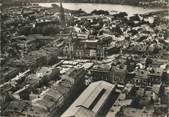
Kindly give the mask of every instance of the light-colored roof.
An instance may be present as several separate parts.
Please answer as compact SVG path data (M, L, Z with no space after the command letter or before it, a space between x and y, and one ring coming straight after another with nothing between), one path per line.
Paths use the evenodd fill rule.
M161 85L159 84L155 84L154 86L153 84L152 91L158 95L160 91Z
M87 39L88 40L83 40L80 42L89 43L96 43L100 40L95 39L91 40Z
M91 68L94 64L95 63L86 63L82 65L82 68L87 69Z
M87 87L87 88L78 98L68 109L61 117L67 117L74 116L81 117L79 116L88 117L92 117L96 115L97 115L97 114L105 103L112 90L114 89L115 85L113 85L104 81L100 81L93 83ZM105 91L100 97L99 96L100 94L104 89ZM91 109L91 106L95 101L97 102L95 104ZM98 97L100 98L96 101L97 97L98 98Z
M110 70L112 66L109 64L103 64L99 65L95 65L92 70L105 70L109 71Z

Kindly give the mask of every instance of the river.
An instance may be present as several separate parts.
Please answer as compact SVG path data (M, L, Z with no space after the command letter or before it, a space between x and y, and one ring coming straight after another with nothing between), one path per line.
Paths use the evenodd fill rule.
M156 11L162 10L160 9L154 9L146 8L146 9L141 7L128 5L124 5L110 4L100 4L84 3L63 3L63 7L67 9L76 10L81 9L88 13L89 13L94 10L96 9L98 10L102 9L103 10L114 11L123 12L127 12L129 16L136 14L142 14L151 12ZM59 3L37 3L41 6L46 7L51 7L51 4L55 4L59 5Z

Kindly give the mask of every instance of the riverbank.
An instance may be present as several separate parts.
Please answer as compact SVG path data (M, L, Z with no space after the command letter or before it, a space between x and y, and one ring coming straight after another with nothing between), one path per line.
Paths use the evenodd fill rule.
M145 5L149 7L149 6L154 7L152 6L154 5L158 5L156 6L162 7L166 6L168 2L167 0L163 1L153 0L149 1L145 0L133 0L135 1L131 0L77 0L79 1L75 0L67 0L63 2L68 3L93 3L98 4L96 3L103 4L105 3L110 4L115 4L126 5L130 5L139 6L143 3ZM46 3L53 2L59 2L59 0L32 0L32 2L42 2ZM153 5L151 5L152 3Z
M65 1L65 3L77 3L90 4L109 4L122 5L128 5L138 7L147 8L151 8L155 9L160 8L167 8L165 9L169 8L169 5L163 4L157 4L149 3L143 4L146 2L141 2L137 4L133 4L123 3L115 3L101 2L94 3L92 2L78 2L80 1L76 2L69 2ZM40 2L43 3L54 3L52 2L47 2L43 1L45 2ZM34 2L32 3L36 3L38 2Z
M110 1L104 0L98 0L100 1L92 0L67 0L63 2L66 3L78 3L87 4L85 3L92 4L108 4L123 5L129 5L138 7L149 8L155 8L153 9L160 8L169 8L168 3L169 2L164 1L166 2L162 2L154 0L150 2L149 2L142 0L117 0L119 1L115 0L108 0ZM5 7L5 5L10 6L17 5L21 6L25 4L36 3L50 3L59 2L59 0L23 0L25 1L19 0L4 0L6 1L2 1L2 3Z
M88 13L90 13L94 10L105 10L110 12L113 11L121 12L125 12L130 16L136 14L143 14L157 11L161 10L165 10L163 9L159 9L161 8L155 9L153 8L149 9L151 8L136 7L138 6L125 5L109 4L100 4L84 3L63 3L63 7L66 9L75 10L83 9L82 10ZM55 2L51 2L53 3L35 3L38 4L43 7L51 7L52 4L55 4L59 5L59 3Z

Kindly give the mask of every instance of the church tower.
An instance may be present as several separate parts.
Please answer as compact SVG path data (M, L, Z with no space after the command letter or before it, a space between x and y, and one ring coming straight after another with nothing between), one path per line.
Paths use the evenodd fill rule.
M64 9L62 4L63 2L63 0L59 0L60 4L60 17L61 23L64 27L65 26L65 22Z

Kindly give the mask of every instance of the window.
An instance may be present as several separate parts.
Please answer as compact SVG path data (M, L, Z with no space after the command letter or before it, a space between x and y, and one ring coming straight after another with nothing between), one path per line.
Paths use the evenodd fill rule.
M92 103L89 107L90 110L92 110L100 99L104 94L106 91L106 89L102 89L101 91Z

